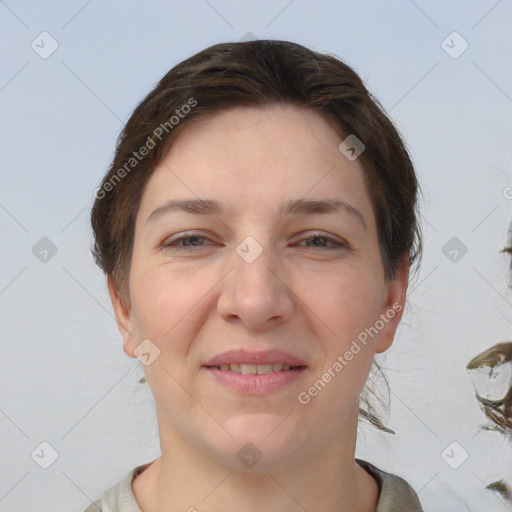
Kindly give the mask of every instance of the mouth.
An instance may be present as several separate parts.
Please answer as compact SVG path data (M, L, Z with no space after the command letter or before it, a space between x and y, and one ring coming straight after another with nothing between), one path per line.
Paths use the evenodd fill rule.
M307 368L305 365L295 366L285 363L247 364L249 363L232 363L228 364L205 366L202 367L211 383L215 386L219 385L223 388L241 395L263 395L279 391L284 389L302 377L306 372Z
M245 395L262 395L280 390L300 379L308 371L305 361L289 353L277 349L255 352L240 349L226 352L219 354L205 363L200 369L205 372L212 385L216 386L220 384L223 388L235 393Z
M253 364L245 363L235 363L231 364L224 364L216 366L204 366L207 368L247 375L264 375L278 372L299 370L307 368L303 365L293 366L289 364L283 363Z

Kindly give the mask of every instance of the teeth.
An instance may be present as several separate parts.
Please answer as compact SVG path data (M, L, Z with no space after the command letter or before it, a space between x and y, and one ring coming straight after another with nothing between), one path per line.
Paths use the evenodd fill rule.
M268 374L272 372L273 372L273 365L271 364L265 364L263 365L258 365L256 368L257 374L261 375L262 374Z
M258 366L257 365L247 364L241 364L241 373L245 375L252 374L257 374L257 370Z
M287 364L277 363L272 364L263 364L259 365L249 364L224 364L216 368L225 371L231 371L237 373L241 373L245 375L253 374L254 375L258 374L259 375L267 374L284 370L290 370L291 366Z

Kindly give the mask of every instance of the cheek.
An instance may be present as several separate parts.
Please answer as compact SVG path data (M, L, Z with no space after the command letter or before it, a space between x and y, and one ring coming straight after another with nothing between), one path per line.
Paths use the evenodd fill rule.
M178 383L186 381L191 370L186 363L187 356L191 343L204 320L200 318L203 301L207 300L206 294L211 287L207 279L199 279L184 272L171 269L169 265L162 265L133 274L133 314L136 319L136 333L139 340L150 339L160 351L159 355L151 364L144 367L146 378L157 403L168 402L171 396L173 403L179 404L182 411L193 404L183 400L183 390Z
M133 301L134 315L137 320L137 333L140 339L149 338L157 345L163 355L162 362L171 358L186 357L191 345L215 306L214 300L216 292L215 287L219 280L219 274L207 267L201 269L197 266L181 266L169 263L164 263L152 268L141 268L133 274Z
M308 285L309 293L300 295L309 298L307 304L318 316L323 322L331 337L336 339L341 344L348 342L368 326L373 324L378 317L380 312L381 289L379 280L371 271L362 269L357 271L351 268L345 268L331 273L320 279L311 278ZM308 289L304 283L304 290Z
M322 345L323 357L315 373L314 382L317 378L328 383L322 393L322 399L317 401L318 413L322 410L327 414L339 414L340 421L348 408L359 396L364 387L373 361L375 339L367 335L365 330L374 325L380 314L380 292L379 281L369 272L341 272L317 288L316 293L320 300L315 304L308 304L320 317L318 336L319 343Z
M157 344L163 344L166 339L174 338L184 320L197 306L205 293L204 280L190 278L186 272L178 272L169 265L161 265L153 269L134 273L132 282L134 315L137 319L139 329L143 335L150 338L154 337Z

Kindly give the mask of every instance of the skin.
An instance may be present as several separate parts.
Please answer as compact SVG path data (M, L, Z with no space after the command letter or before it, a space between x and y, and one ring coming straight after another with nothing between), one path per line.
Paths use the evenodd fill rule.
M408 263L405 257L394 281L385 282L372 204L363 181L364 171L358 160L351 162L337 149L342 139L320 115L310 109L288 106L236 107L185 127L147 184L136 219L132 262L129 277L129 296L121 300L111 276L107 281L126 355L136 357L135 348L147 337L160 349L160 356L143 369L156 402L162 455L132 482L133 493L143 512L170 510L239 511L369 512L375 510L379 491L375 480L354 461L359 396L367 379L374 354L390 348L401 317L402 308L306 406L298 402L298 394L308 389L349 347L358 334L397 304L404 305L408 276ZM278 348L304 359L308 368L299 380L267 395L241 395L217 383L201 366L217 354L237 347L255 351ZM289 199L341 199L360 211L367 229L356 216L345 212L279 216L277 207ZM225 204L226 214L217 216L172 212L146 224L152 211L172 198L215 199ZM195 239L191 254L162 247L163 242L192 229L207 239ZM254 262L246 263L235 250L247 236L252 236L264 250ZM253 443L263 456L251 469L243 466L236 454L247 442ZM310 239L312 235L327 236L347 245L336 248L324 239Z

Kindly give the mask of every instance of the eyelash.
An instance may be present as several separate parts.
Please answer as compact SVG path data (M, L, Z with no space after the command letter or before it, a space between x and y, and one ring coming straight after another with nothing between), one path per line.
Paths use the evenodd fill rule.
M202 247L203 245L188 246L184 246L176 245L180 242L192 238L198 238L208 240L208 237L201 235L197 233L186 233L186 234L173 240L168 241L164 241L161 247L166 249L168 248L178 252L186 252L188 253L195 252L195 250L189 247ZM330 250L342 248L348 248L347 244L343 242L340 242L328 236L321 234L313 234L305 238L301 239L301 241L306 240L310 240L316 238L321 238L327 241L335 245L330 247L321 247L316 245L316 248L330 249ZM315 246L309 246L314 248Z

